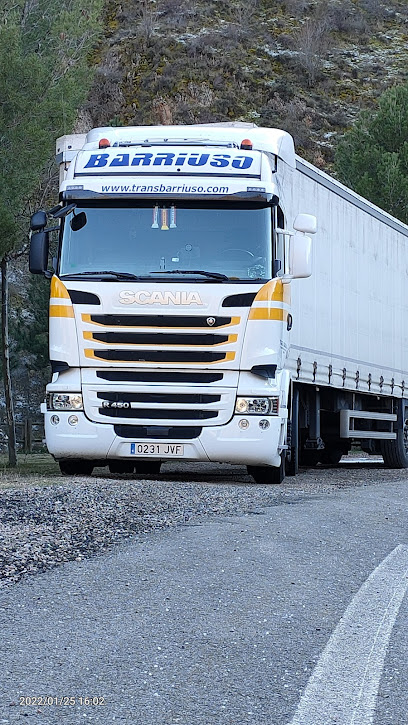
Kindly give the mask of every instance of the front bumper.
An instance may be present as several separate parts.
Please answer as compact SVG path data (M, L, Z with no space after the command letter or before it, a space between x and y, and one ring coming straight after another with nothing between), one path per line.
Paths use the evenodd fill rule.
M219 426L204 426L199 437L189 440L175 439L151 439L123 438L116 435L113 424L92 423L82 412L75 413L79 421L74 427L67 422L72 412L58 412L59 421L57 425L51 423L52 412L45 411L45 433L48 450L56 459L125 460L171 460L175 458L179 460L256 465L280 466L280 452L284 446L286 426L286 418L278 416L263 416L261 420L269 422L269 428L261 429L259 416L245 416L235 415L227 424ZM148 456L131 454L131 445L135 442L150 443L155 444L159 443L172 444L183 444L184 452L182 457L170 454L165 456L152 454ZM244 418L249 421L249 426L243 431L239 426L239 421Z

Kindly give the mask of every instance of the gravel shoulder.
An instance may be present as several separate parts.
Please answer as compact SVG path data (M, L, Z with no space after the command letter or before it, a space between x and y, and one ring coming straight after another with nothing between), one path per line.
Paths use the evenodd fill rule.
M326 467L301 471L296 478L287 478L281 486L255 485L243 467L211 464L202 465L173 463L164 465L159 477L150 476L138 481L128 474L120 477L106 474L106 469L96 469L91 477L66 478L59 475L56 465L49 456L26 456L16 473L3 468L0 474L0 587L9 586L25 576L48 569L68 560L80 560L103 551L130 536L178 526L211 517L263 512L266 507L296 502L301 498L318 496L328 492L349 487L372 486L387 482L407 482L408 472L386 470L381 463L347 462L334 469Z

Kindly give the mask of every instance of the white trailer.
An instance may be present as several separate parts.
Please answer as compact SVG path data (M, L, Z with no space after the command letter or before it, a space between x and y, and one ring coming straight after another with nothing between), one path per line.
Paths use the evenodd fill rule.
M64 473L91 472L95 465L108 465L113 472L158 472L163 461L174 459L242 463L258 482L279 483L285 473L296 474L299 464L334 463L357 441L368 453L382 454L388 467L408 467L407 312L404 291L408 270L408 227L295 155L291 137L283 131L257 128L249 124L215 124L200 126L103 128L57 140L57 156L61 170L59 206L32 216L30 271L52 277L50 307L50 356L53 374L44 406L47 445ZM52 272L48 270L49 218L60 220L59 253Z
M282 204L289 218L298 207L312 210L317 217L319 229L314 239L312 275L300 284L292 284L292 313L294 319L288 363L295 392L299 395L301 442L304 462L324 461L335 462L347 451L352 440L361 443L361 447L369 453L382 454L388 466L407 467L408 432L405 395L408 383L408 302L405 292L408 273L408 227L320 170L298 157L292 183L283 181Z

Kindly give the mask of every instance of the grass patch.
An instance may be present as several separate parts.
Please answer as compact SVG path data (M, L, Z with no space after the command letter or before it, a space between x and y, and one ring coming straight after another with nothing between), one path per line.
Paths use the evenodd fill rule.
M25 486L51 485L61 481L61 476L58 465L49 454L19 454L17 457L17 466L12 468L8 466L8 458L4 455L0 456L0 489Z

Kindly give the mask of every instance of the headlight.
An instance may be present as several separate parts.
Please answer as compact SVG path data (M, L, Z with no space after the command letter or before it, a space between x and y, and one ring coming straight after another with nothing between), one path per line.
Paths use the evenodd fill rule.
M278 415L279 411L279 397L238 397L236 401L235 412L236 414L253 415Z
M83 410L83 399L81 393L50 393L47 397L47 410Z

